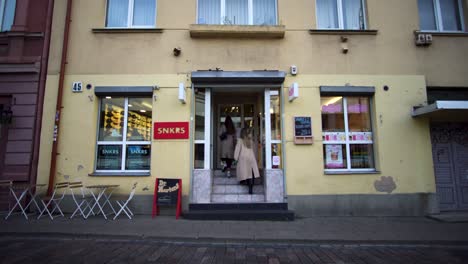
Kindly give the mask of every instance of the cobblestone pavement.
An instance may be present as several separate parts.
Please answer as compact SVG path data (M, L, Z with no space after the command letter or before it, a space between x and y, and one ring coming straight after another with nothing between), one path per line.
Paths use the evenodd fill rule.
M468 263L468 247L464 246L382 245L318 245L250 244L234 243L230 244L174 242L167 242L143 240L47 238L31 238L5 237L0 239L0 263L172 263L266 263L270 264L283 263L337 263L341 264L398 263L442 263L446 264Z

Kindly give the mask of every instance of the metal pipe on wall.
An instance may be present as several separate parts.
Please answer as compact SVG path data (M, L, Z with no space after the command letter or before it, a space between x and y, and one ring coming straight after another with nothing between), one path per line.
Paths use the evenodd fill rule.
M54 134L51 157L50 169L48 189L47 192L49 196L52 192L56 171L57 155L59 155L58 150L61 113L62 108L64 80L67 61L68 44L69 38L69 33L71 21L71 17L72 7L73 0L67 0L67 8L65 22L64 33L61 62L60 68L59 83L57 99L56 106L56 110L54 128Z

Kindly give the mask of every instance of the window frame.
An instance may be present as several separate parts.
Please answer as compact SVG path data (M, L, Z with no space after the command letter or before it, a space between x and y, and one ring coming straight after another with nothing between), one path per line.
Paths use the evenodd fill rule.
M226 3L225 5L226 0L217 0L220 1L220 13L219 24L214 24L217 25L228 25L241 26L245 25L256 26L261 26L263 25L253 23L254 18L253 15L253 1L256 1L254 0L247 0L248 2L248 24L224 24L224 20L223 17L225 17L226 13ZM278 0L275 0L275 23L272 25L264 25L267 26L277 26L278 24ZM198 23L199 19L199 0L197 0L196 7L196 24L199 25L206 25Z
M344 28L344 20L343 1L347 1L345 0L335 0L337 3L337 9L338 27L336 28L323 28L319 27L319 23L318 18L319 11L317 3L317 0L315 2L316 21L316 25L317 29L328 30L361 30L363 31L368 29L367 20L367 13L366 0L360 0L363 9L362 12L363 12L364 28L360 29L358 29Z
M138 25L133 25L134 12L134 4L135 0L128 0L129 5L128 8L127 20L127 24L126 26L118 27L112 27L107 25L108 18L109 12L108 14L109 8L109 1L111 0L107 0L106 3L106 11L105 24L105 28L110 29L124 29L128 28L133 29L151 29L156 28L157 12L157 0L152 0L155 1L155 9L153 25L152 26Z
M148 141L128 141L127 138L128 116L128 102L129 98L152 98L148 96L116 96L111 98L124 98L124 121L122 136L122 141L99 141L100 125L102 105L102 100L107 99L107 95L99 98L99 103L97 119L96 140L95 157L94 172L99 173L119 173L117 174L126 173L150 173L151 169L151 161L149 170L125 170L126 162L126 154L127 150L126 147L132 145L150 145L150 162L151 160L151 154L152 144L151 139ZM98 160L98 150L100 145L105 145L122 146L121 163L121 170L97 170ZM151 136L152 134L152 126L151 128Z
M4 22L6 11L7 5L7 1L12 1L10 0L0 0L0 32L4 32L11 31L11 27L12 25L13 26L16 13L16 0L15 1L15 7L13 10L13 22L11 26L10 27L10 28L4 30L3 28L4 26Z
M423 32L448 32L446 33L455 32L465 32L465 22L463 13L464 13L463 7L462 0L457 0L459 17L461 26L461 30L444 30L443 25L442 13L440 5L440 0L431 0L433 4L434 12L434 16L436 29L434 30L425 30L421 29L421 18L419 5L417 2L418 6L418 11L419 23L420 31Z
M343 100L343 111L345 132L345 140L343 144L342 141L326 141L323 139L322 143L323 145L322 152L325 145L345 145L346 157L346 168L340 169L331 169L325 167L325 161L326 157L323 155L323 168L325 173L356 173L377 172L376 164L375 143L375 129L373 123L373 113L371 109L373 109L373 96L365 95L334 95L337 96L341 96ZM369 102L369 111L370 125L372 136L371 142L365 141L350 141L349 136L350 136L348 114L348 107L347 100L351 97L364 97L368 98ZM374 166L373 168L351 168L352 163L351 160L351 149L350 145L354 144L365 144L372 145L372 158ZM322 126L322 138L325 133ZM329 97L329 95L322 95L319 97ZM320 109L321 114L323 109ZM320 120L323 122L323 119Z

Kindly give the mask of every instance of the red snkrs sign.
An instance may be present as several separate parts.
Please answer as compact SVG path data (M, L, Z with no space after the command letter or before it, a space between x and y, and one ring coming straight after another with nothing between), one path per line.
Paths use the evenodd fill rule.
M154 122L154 139L188 139L189 137L189 122Z

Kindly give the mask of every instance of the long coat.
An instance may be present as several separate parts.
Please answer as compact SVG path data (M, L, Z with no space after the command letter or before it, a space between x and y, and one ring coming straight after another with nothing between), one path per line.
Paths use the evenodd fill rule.
M252 172L255 178L260 177L259 171L255 155L252 148L247 148L243 143L242 139L238 139L235 150L234 155L235 160L237 160L236 170L237 180L240 181L252 178Z
M234 158L234 142L235 134L227 134L227 135L226 139L222 140L221 141L221 158L235 159ZM220 137L222 135L220 134L227 132L227 130L224 125L223 125L221 130L219 134Z

